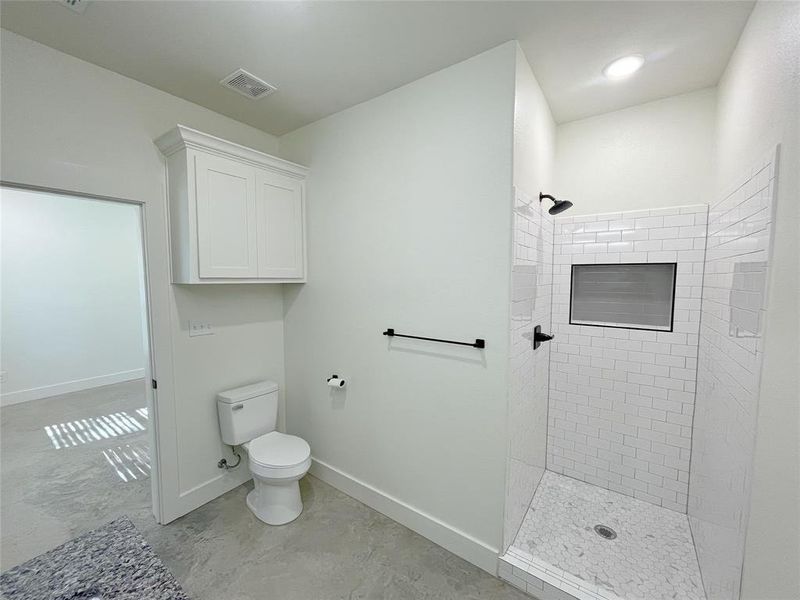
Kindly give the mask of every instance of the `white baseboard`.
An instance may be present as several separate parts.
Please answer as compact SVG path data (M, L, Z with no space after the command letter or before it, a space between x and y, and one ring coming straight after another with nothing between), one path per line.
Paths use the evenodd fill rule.
M385 515L455 554L463 559L496 576L499 548L494 548L424 512L397 499L317 459L312 457L311 474L357 500Z
M55 384L0 394L0 406L7 406L24 402L108 385L143 378L146 370L142 368L76 380Z

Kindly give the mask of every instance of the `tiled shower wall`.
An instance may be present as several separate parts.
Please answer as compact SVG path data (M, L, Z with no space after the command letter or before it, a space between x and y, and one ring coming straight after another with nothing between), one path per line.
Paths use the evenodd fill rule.
M686 512L697 361L697 350L706 237L707 206L701 205L562 218L555 219L553 294L553 329L556 337L552 343L547 456L547 469L681 512ZM677 262L677 270L673 332L661 332L568 324L571 264L639 263L649 262Z
M732 186L732 190L710 208L699 355L698 387L694 425L688 512L707 596L716 599L738 599L749 507L764 329L765 305L774 202L776 156L774 152Z
M550 346L544 343L535 353L532 348L533 329L538 323L546 333L551 327L551 303L553 236L553 218L541 208L539 201L521 191L515 190L513 255L512 260L510 384L509 413L509 441L508 481L506 493L506 513L504 535L504 550L509 546L521 524L537 486L545 470Z

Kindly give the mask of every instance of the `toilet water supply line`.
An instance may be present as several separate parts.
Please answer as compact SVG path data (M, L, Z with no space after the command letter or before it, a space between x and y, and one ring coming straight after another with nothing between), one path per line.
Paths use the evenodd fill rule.
M236 451L236 446L230 446L232 454L238 459L234 465L229 465L226 458L221 458L217 464L217 467L221 469L229 470L237 468L241 462L241 456Z

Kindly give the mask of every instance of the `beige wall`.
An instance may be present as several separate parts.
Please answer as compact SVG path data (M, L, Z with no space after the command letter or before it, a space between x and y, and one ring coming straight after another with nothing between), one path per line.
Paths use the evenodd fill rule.
M552 183L555 146L555 124L547 102L521 48L517 47L514 104L514 220L511 285L508 421L508 450L503 547L504 552L514 540L545 469L546 453L550 344L544 344L534 353L530 337L536 324L549 333L551 325L551 287L553 264L553 219L547 212L549 207L538 202L538 190L549 190Z
M514 186L528 194L538 196L539 191L548 192L553 184L556 146L556 127L548 103L530 66L521 48L517 46L516 63L516 82L514 104L514 167L513 178Z
M0 242L2 292L0 296L0 364L5 375L0 396L0 404L6 405L144 377L146 358L144 346L143 263L140 209L133 205L76 198L25 190L2 188L0 192L1 227Z
M756 5L719 86L717 165L717 185L725 186L777 144L781 144L777 209L772 256L761 390L760 395L750 519L748 527L741 597L753 600L780 600L800 597L800 412L800 390L798 386L800 323L800 271L800 35L800 2L761 2Z
M316 462L314 472L337 482L350 492L458 553L492 570L501 544L505 470L513 104L516 43L511 42L281 137L281 154L310 167L307 202L309 284L285 287L286 357L289 431L308 439ZM388 326L405 333L461 340L486 338L486 350L398 339L391 342L381 334ZM331 392L324 380L334 372L351 380L341 392Z
M712 164L714 137L716 91L710 88L639 105L605 114L559 125L557 130L554 196L572 201L575 206L568 212L571 216L708 203L712 185Z
M280 286L169 286L167 236L165 216L165 163L153 140L179 123L267 152L276 152L278 143L274 137L193 104L13 34L2 29L2 141L2 180L144 202L154 229L148 232L153 301L165 305L165 320L157 324L157 337L163 336L166 351L157 356L160 404L174 401L174 423L161 427L172 434L178 463L161 465L182 497L184 511L249 479L246 468L221 474L215 463L229 452L220 440L215 401L216 392L266 377L283 384L283 345L282 294ZM217 332L212 336L188 338L188 319L201 319L212 323Z

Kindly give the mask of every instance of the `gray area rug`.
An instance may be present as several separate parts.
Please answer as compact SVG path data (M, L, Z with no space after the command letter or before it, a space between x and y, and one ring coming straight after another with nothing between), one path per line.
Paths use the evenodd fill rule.
M122 517L72 540L52 550L0 574L0 594L7 600L190 600L177 582L127 517Z

